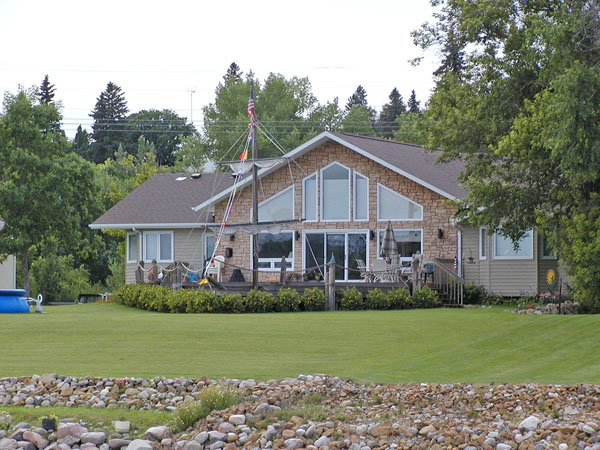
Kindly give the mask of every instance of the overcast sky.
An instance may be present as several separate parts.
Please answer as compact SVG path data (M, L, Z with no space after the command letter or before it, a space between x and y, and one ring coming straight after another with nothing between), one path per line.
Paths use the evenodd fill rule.
M272 72L309 78L315 95L322 104L338 96L342 107L359 84L366 88L369 103L378 109L387 102L390 91L396 86L406 100L414 88L423 105L433 87L432 72L436 66L436 54L427 54L425 63L415 68L408 64L408 60L421 55L421 51L413 45L409 32L431 18L432 9L428 0L342 0L266 1L254 0L188 1L178 0L162 1L0 0L0 91L16 92L18 85L39 85L46 73L56 88L56 98L63 102L64 127L70 138L80 123L88 127L91 122L89 115L101 91L112 81L123 88L130 112L153 108L174 110L180 115L189 118L192 111L195 127L201 128L201 108L214 100L214 90L230 63L235 61L243 71L253 70L261 81Z

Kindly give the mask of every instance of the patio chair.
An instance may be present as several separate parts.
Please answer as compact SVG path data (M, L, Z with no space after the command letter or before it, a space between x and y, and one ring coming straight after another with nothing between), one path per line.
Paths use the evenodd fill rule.
M380 259L375 259L373 262L373 272L374 280L372 281L379 282L392 282L394 281L392 272L389 270L389 266L384 260Z
M427 263L423 265L423 269L421 274L423 281L424 285L425 283L426 285L428 276L432 277L431 278L431 281L434 282L434 265L431 263Z
M360 259L356 259L357 267L357 268L360 272L360 276L367 282L372 282L373 280L373 273L369 271L364 261Z
M224 266L224 262L225 260L224 256L220 255L214 257L212 261L210 262L206 271L206 275L209 275L216 279L216 281L220 283L222 280L222 270Z

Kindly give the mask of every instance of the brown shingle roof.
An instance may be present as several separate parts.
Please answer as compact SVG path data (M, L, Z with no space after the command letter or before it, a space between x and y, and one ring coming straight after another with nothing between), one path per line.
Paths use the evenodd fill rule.
M189 176L183 181L175 180L181 175L174 173L154 175L95 221L90 227L97 228L110 225L120 225L120 229L125 225L187 224L205 223L211 221L211 217L206 218L206 213L192 211L192 207L198 205L217 193L232 185L233 181L229 173L203 173L200 178L194 179Z
M419 146L375 138L359 136L345 133L333 132L332 134L357 147L379 159L423 181L428 184L457 198L463 198L468 192L458 183L458 179L465 167L461 161L452 161L448 163L436 164L436 160L441 156L441 151L426 152Z

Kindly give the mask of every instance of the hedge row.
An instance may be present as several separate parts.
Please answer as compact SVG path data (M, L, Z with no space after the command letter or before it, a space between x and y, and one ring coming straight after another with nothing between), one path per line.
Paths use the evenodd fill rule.
M245 298L239 294L217 295L211 290L184 290L173 291L169 288L157 286L132 284L123 286L117 293L116 298L122 304L140 309L160 312L183 313L255 313L278 312L315 311L325 310L327 306L326 296L323 289L317 288L306 289L301 297L293 288L283 288L275 295L263 291L251 290ZM440 306L440 302L435 291L425 287L411 297L406 289L395 289L385 292L377 288L368 292L365 300L359 291L353 288L339 292L337 300L337 308L343 310L428 308Z

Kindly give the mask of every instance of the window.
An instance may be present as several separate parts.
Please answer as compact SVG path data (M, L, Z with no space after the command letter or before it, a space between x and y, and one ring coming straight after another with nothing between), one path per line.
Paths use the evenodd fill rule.
M544 234L540 234L540 249L541 255L540 255L542 259L556 259L556 253L555 249L548 244L548 241Z
M494 234L493 242L494 244L494 259L533 259L533 247L532 230L528 230L524 236L517 242L517 248L515 248L515 244L511 239L498 234Z
M211 258L214 251L214 241L215 237L214 234L205 234L204 237L204 254L205 264Z
M354 221L364 221L368 220L368 178L362 175L357 172L354 172Z
M150 262L154 259L160 262L173 262L173 231L168 231L166 232L144 232L144 259L146 262Z
M399 258L400 262L404 262L408 263L412 260L412 256L417 253L422 253L422 229L413 229L409 230L403 229L394 229L394 235L398 248ZM380 258L381 243L382 243L385 230L378 230L377 251L377 258Z
M266 232L258 233L258 268L266 270L276 270L281 268L281 260L282 256L286 256L286 268L293 269L293 261L294 257L293 250L293 232L283 232L276 234Z
M318 174L314 173L303 180L303 210L302 215L305 221L317 221L317 175Z
M134 232L135 233L127 233L127 254L126 258L128 263L136 263L139 257L138 248L138 234Z
M335 279L340 281L357 280L361 279L357 261L358 259L368 264L368 253L367 249L368 235L368 231L353 231L325 232L311 231L304 234L303 262L305 270L324 265L333 256L337 264L335 270ZM313 271L323 277L325 273L325 268L321 267ZM345 266L350 270L344 269Z
M294 195L293 186L289 187L260 203L258 207L258 221L267 221L290 220L294 218ZM250 209L250 217L252 217L252 209Z
M338 163L333 163L321 170L321 217L323 221L350 221L349 211L350 195L350 170Z
M479 230L479 259L482 260L486 260L487 258L487 229L484 227L480 227Z
M378 184L377 189L377 221L392 220L422 220L423 212L422 206L417 203L412 201L405 197L382 185Z

